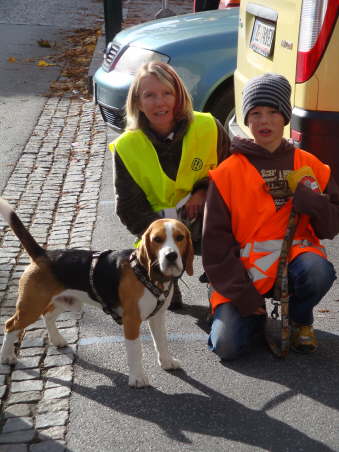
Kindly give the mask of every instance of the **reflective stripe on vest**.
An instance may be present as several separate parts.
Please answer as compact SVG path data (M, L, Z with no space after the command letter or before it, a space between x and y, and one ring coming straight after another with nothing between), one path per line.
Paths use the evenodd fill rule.
M258 281L267 277L267 272L272 265L279 259L283 240L270 240L261 242L247 243L245 247L240 250L240 256L243 261L256 253L266 253L268 254L253 261L253 266L246 266L250 277L254 284ZM318 253L326 257L326 251L321 245L317 245L307 240L293 240L292 247L297 246L297 245L302 248L311 247L318 250Z
M175 207L179 201L190 193L195 183L208 175L208 171L217 165L217 126L213 116L207 113L194 112L194 118L183 140L181 158L175 182L169 178L163 170L159 161L157 153L148 137L141 130L129 131L125 132L108 146L111 151L116 150L134 181L138 184L145 194L151 206L154 211Z

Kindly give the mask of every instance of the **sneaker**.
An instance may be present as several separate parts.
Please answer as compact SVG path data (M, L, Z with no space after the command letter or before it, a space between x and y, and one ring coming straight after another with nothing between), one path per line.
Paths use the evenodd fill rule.
M314 330L312 325L300 325L292 323L291 336L291 349L296 352L303 353L311 353L317 351L318 345Z
M171 302L168 308L169 310L174 311L178 310L183 308L183 304L181 292L177 280L175 280L173 286L173 294Z

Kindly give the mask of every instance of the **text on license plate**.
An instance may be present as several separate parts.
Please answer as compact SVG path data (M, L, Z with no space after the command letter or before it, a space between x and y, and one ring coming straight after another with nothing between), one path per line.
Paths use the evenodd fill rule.
M274 38L275 30L275 24L270 22L263 21L257 18L256 18L253 29L250 43L250 47L256 52L266 57L270 56L272 50Z

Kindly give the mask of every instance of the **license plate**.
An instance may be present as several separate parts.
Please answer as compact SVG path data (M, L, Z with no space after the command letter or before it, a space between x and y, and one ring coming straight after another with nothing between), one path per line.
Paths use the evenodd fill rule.
M263 21L257 18L256 18L253 29L250 43L250 47L256 52L268 58L271 55L273 46L275 31L275 24L269 22Z

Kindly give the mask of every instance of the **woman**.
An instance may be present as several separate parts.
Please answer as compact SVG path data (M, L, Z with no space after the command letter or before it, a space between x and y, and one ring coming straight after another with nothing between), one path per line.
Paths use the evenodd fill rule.
M208 170L214 167L228 156L229 141L225 131L219 122L208 113L194 112L190 97L181 79L171 66L161 62L149 62L140 68L129 90L126 106L126 116L127 122L126 131L108 146L113 153L114 167L114 176L117 215L130 232L139 238L151 222L162 217L177 217L186 223L192 232L192 239L195 246L196 254L200 254L200 245L202 218L208 183ZM176 283L170 309L179 309L182 305L181 294Z

